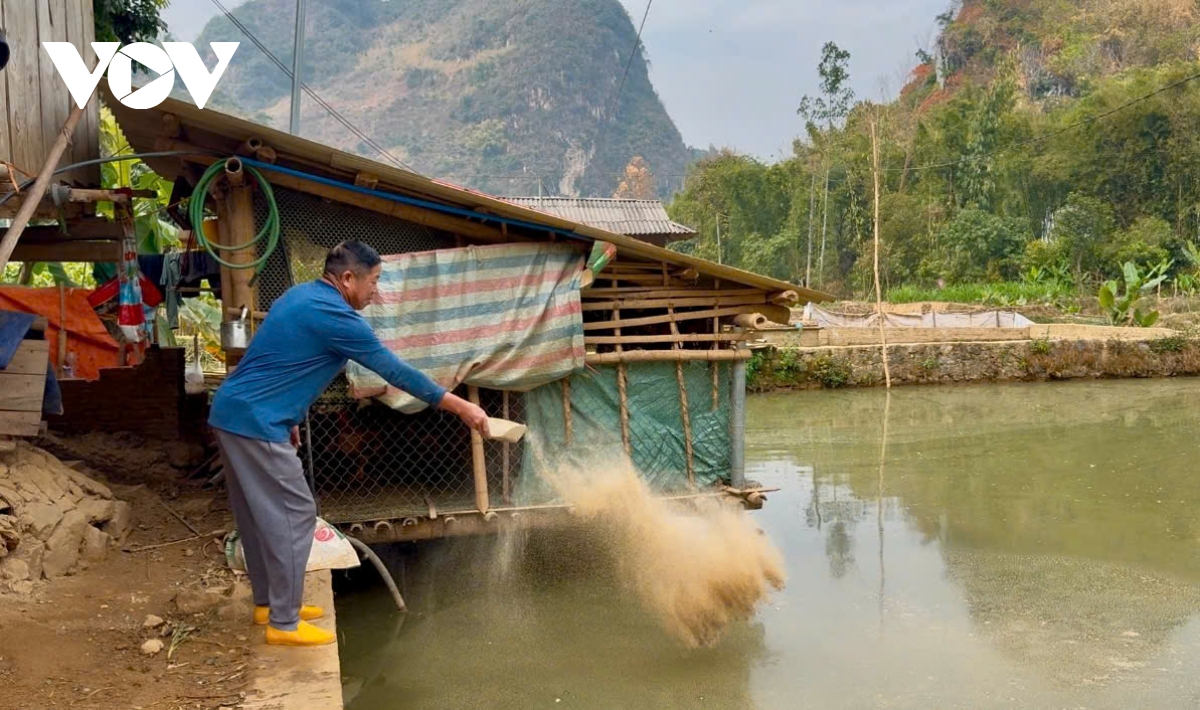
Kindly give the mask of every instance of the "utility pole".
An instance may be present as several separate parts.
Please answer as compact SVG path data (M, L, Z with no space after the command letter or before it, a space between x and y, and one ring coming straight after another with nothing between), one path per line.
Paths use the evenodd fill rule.
M716 223L716 231L718 251L718 264L723 264L723 252L720 225L720 216L718 212Z
M289 131L293 135L300 135L300 127L302 78L303 55L305 28L305 16L306 0L296 0L296 22L294 40L292 75L291 109Z

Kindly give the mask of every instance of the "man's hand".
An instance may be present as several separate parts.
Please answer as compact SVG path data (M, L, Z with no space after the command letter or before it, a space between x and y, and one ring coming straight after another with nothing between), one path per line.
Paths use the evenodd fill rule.
M440 408L459 417L468 428L478 432L485 437L489 437L488 420L487 415L481 407L451 393L446 393L441 401Z
M290 434L290 441L294 448L299 449L301 445L300 433L298 425L292 428Z

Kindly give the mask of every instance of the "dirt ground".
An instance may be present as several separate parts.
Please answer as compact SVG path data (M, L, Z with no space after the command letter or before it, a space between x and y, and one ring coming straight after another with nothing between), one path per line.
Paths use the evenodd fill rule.
M231 527L223 496L184 482L181 476L154 475L156 492L145 484L129 485L129 481L146 480L146 469L128 471L130 475L113 475L109 459L109 473L90 471L86 474L110 485L115 496L133 506L134 526L128 538L101 563L96 563L74 575L41 583L31 596L0 596L0 708L17 710L62 708L106 710L145 708L210 710L239 705L254 671L249 647L261 641L261 630L251 624L248 587L225 568L219 533ZM154 655L143 654L142 645L153 638L163 641L163 649ZM168 506L203 535L198 536L168 510ZM162 624L147 628L149 614L162 618Z

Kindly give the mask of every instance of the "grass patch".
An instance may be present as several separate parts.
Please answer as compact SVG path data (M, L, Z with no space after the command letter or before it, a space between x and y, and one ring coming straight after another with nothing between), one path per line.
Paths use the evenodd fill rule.
M1043 339L1036 339L1032 341L1031 350L1034 354L1041 355L1049 355L1054 347L1048 337Z
M1182 351L1187 347L1188 339L1185 335L1172 335L1153 340L1149 343L1149 347L1152 352L1156 354L1178 353Z
M941 289L907 285L890 289L885 296L890 303L907 303L935 301L1002 306L1008 307L1032 304L1054 304L1079 297L1073 288L1066 284L1051 281L1041 283L1023 282L973 283L951 285Z

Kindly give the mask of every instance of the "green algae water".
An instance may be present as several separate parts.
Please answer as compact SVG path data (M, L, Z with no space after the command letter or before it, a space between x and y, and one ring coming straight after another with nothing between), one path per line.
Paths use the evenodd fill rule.
M580 534L553 532L440 542L393 554L412 611L401 620L380 587L350 590L337 598L346 705L353 710L562 707L605 708L1200 708L1200 379L1020 385L811 392L750 397L747 427L747 477L781 489L754 518L784 554L788 583L750 622L738 624L714 648L686 649L670 638L618 581L618 563Z

